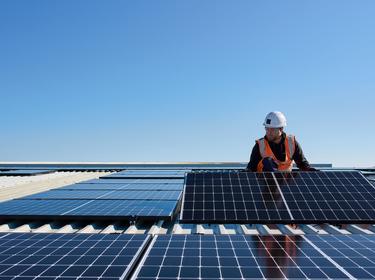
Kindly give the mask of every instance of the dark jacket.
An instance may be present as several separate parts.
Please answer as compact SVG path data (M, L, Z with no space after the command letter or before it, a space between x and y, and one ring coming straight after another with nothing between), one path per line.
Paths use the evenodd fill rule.
M294 160L298 168L303 171L307 171L312 169L309 163L305 157L303 153L302 149L299 143L296 140L295 143L296 145L294 154L291 159ZM285 161L286 156L285 149L285 143L284 145L286 135L284 132L282 135L282 140L277 144L273 142L268 142L271 149L276 158L280 161ZM262 159L257 141L252 150L251 157L246 169L250 171L256 172L258 164Z

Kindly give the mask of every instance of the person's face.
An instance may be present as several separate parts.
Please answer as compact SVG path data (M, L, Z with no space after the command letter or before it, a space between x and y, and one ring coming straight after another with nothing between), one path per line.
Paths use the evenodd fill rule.
M273 141L277 140L281 137L282 133L282 128L267 128L266 126L265 131L266 129L266 134L267 138L269 141Z

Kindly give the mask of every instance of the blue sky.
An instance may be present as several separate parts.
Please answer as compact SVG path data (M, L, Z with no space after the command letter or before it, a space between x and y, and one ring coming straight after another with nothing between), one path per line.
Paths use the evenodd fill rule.
M332 163L336 166L375 166L375 160L375 68L375 2L371 0L348 1L266 1L167 1L82 1L78 0L54 1L47 0L27 1L0 1L0 77L1 117L0 161L247 161L255 139L264 136L263 119L269 111L278 110L284 112L288 120L287 132L295 135L311 163Z

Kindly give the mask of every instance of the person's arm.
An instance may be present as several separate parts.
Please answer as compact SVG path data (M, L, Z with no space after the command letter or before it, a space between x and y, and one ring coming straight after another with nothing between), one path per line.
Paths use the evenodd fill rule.
M295 143L295 151L293 156L293 160L294 160L298 168L303 171L316 171L316 169L310 166L309 162L308 161L305 157L303 153L302 149L300 145L296 140Z
M250 160L246 168L246 171L250 171L255 172L257 171L257 167L259 162L262 158L260 154L258 143L256 143L253 148L251 153Z

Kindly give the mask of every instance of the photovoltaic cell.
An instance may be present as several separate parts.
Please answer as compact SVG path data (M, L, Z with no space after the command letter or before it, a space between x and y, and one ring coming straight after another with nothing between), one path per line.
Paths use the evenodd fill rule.
M189 235L159 235L143 258L134 278L139 280L162 279L229 279L233 280L242 279L349 279L345 273L331 262L301 236L259 236L237 235L213 235L209 236Z
M129 274L140 254L147 244L150 238L148 235L116 235L94 234L43 234L21 233L11 233L0 237L0 279L46 279L82 279L100 279L117 280L127 278Z
M256 222L262 221L267 222L275 222L290 221L291 219L275 181L271 173L226 172L224 173L188 173L184 196L181 221L186 222Z
M78 183L74 184L55 189L58 190L147 190L154 191L158 190L165 191L183 191L183 183L178 184L158 183L141 183L119 184L104 184L100 183L94 184L88 184Z
M92 190L53 190L45 192L40 193L20 198L23 199L65 199L69 200L80 199L92 199L101 200L105 199L118 200L178 200L181 194L181 191L154 191L146 190L148 191L127 190L118 191Z
M17 217L32 218L39 217L59 219L76 218L91 218L132 219L137 217L153 219L171 219L177 206L177 201L163 200L25 200L19 199L4 202L0 204L0 215L4 218Z
M351 172L347 171L343 172L336 171L334 172L303 172L281 173L274 173L289 209L295 221L308 222L318 222L322 221L339 222L367 222L375 221L375 188L357 171Z

